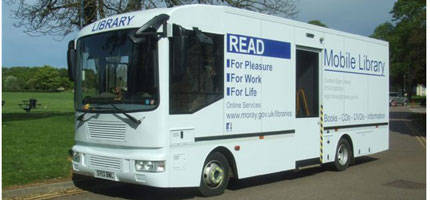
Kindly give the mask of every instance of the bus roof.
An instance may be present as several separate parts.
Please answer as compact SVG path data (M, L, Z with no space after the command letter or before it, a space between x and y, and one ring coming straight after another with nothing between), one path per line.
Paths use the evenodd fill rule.
M169 8L158 8L132 12L112 16L99 20L88 25L81 30L78 35L78 38L84 36L112 30L131 28L139 28L146 22L156 16L162 14L166 14L170 16L169 22L173 23L177 23L177 21L185 21L195 27L199 27L199 25L207 25L222 20L226 14L231 14L243 17L247 17L257 19L298 27L313 31L341 36L378 44L388 46L388 42L363 36L314 25L289 19L255 12L247 10L224 6L195 4L190 5L186 5ZM223 32L218 30L211 30L209 31ZM218 25L223 23L214 23Z

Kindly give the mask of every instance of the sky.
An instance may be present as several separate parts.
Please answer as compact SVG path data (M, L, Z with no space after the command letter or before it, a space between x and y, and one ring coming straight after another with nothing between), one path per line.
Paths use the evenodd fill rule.
M299 9L299 14L295 20L306 22L313 20L319 20L330 28L351 33L367 36L371 35L378 25L391 20L390 12L396 0L298 0L295 6ZM23 32L24 28L17 28L12 25L18 21L11 18L11 14L10 10L15 8L7 3L2 3L2 67L23 66L38 66L49 65L60 68L67 68L66 54L68 42L76 36L76 32L70 34L60 41L51 36L32 37Z

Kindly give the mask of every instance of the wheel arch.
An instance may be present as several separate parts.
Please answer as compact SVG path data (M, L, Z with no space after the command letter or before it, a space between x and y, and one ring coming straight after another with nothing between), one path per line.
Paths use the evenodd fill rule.
M232 174L233 178L238 178L238 174L237 169L236 162L234 157L230 150L226 147L222 146L219 146L215 148L208 154L207 154L206 158L211 154L217 152L221 153L222 154L227 158L229 166L231 169Z

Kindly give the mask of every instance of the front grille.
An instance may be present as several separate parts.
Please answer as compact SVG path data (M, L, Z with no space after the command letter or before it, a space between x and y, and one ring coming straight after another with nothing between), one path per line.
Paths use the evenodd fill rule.
M126 124L121 122L105 121L90 121L87 123L89 138L91 139L100 140L104 140L117 142L121 142L125 141L126 131Z
M111 170L116 171L121 171L121 159L107 157L101 156L90 155L89 158L89 166L93 168L98 168Z

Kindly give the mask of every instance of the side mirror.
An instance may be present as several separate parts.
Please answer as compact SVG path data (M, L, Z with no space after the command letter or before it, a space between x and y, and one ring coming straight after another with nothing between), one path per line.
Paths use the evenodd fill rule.
M135 33L131 32L128 37L135 43L140 43L144 41L145 41L145 36L156 36L167 37L167 20L169 19L169 15L163 14L159 14L161 15L156 16L147 22L138 29ZM162 25L163 27L163 32L156 32Z
M156 16L150 20L137 30L135 35L137 36L150 35L162 35L162 37L166 37L167 36L166 23L169 18L169 15L165 14L161 14L157 16ZM163 26L163 32L161 33L157 33L156 31L162 24Z
M69 78L72 82L73 81L75 80L77 64L77 52L75 48L74 41L75 40L71 40L68 45L67 57L68 71Z

